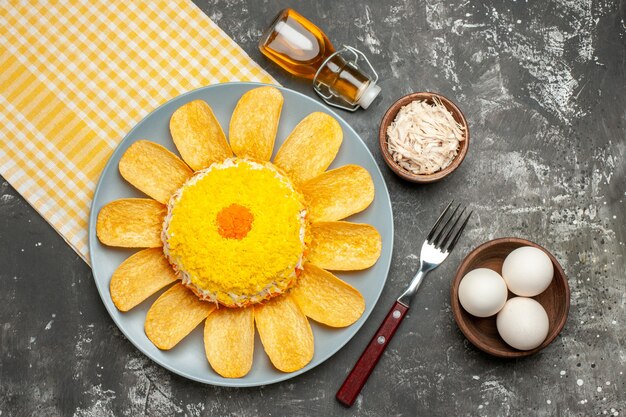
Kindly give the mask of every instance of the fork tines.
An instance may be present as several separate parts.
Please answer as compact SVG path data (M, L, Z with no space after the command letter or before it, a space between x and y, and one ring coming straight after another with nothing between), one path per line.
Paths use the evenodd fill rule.
M473 212L472 210L465 216L466 207L463 207L461 211L457 214L462 204L458 204L452 211L450 209L453 204L452 200L438 218L428 235L426 240L437 248L446 252L450 252L455 246L467 223ZM462 217L465 219L461 221ZM460 223L460 226L456 226Z

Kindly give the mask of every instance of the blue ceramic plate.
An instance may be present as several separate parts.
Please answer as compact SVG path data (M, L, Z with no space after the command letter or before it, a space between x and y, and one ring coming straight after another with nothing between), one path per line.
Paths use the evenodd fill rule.
M104 304L116 324L129 340L148 357L169 370L187 378L208 384L224 386L255 386L273 383L292 378L313 368L329 358L347 343L361 327L370 314L380 295L385 284L391 260L393 240L393 224L392 211L388 191L380 171L373 157L360 137L342 118L317 101L294 91L279 87L285 99L276 140L275 152L298 122L311 112L318 111L328 113L338 120L343 130L344 140L337 157L330 168L334 168L348 164L357 164L367 169L373 178L376 192L374 201L368 209L347 220L372 224L382 234L382 255L374 267L364 271L336 274L359 290L366 300L366 311L355 324L343 329L329 328L311 321L315 342L315 353L311 362L301 370L290 373L282 373L274 368L265 353L257 335L252 369L245 377L238 379L223 378L211 369L205 356L201 325L170 351L161 351L153 345L144 333L144 322L147 310L160 293L155 295L129 312L123 313L118 311L111 300L109 289L110 279L117 266L135 251L104 246L98 241L95 230L97 214L104 205L119 198L145 196L130 185L119 175L118 166L121 156L131 144L140 139L146 139L156 142L178 154L169 132L169 121L173 112L187 102L199 99L206 101L212 108L227 136L230 118L237 101L246 91L261 86L255 83L227 83L205 87L179 96L159 107L142 120L122 141L110 158L103 171L94 195L89 224L89 242L94 279Z

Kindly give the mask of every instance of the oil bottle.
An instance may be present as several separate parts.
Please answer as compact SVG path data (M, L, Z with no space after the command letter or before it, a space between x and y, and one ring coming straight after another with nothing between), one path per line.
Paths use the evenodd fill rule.
M263 35L259 43L259 49L263 54L293 75L312 80L315 90L327 104L354 112L360 107L367 109L381 90L377 84L378 76L364 54L356 49L348 46L336 50L326 35L314 24L292 9L286 8L279 13ZM359 68L359 62L365 62L367 70Z

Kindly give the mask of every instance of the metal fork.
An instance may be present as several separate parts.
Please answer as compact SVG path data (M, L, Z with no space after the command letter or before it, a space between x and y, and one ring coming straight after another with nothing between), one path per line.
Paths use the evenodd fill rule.
M460 204L449 213L453 202L450 202L441 214L430 231L421 248L420 261L420 267L403 294L397 299L379 328L337 393L336 397L338 401L349 407L353 404L405 316L418 289L425 276L443 262L454 248L466 225L472 213L465 214L465 206L459 213Z

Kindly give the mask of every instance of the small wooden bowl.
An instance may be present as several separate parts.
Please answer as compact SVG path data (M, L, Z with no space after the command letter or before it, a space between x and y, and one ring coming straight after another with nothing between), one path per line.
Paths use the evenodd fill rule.
M563 270L554 256L541 246L528 240L517 238L501 238L486 242L475 249L464 259L457 271L451 287L451 305L457 325L468 340L479 349L494 356L505 358L517 358L531 355L541 350L550 344L562 330L566 322L570 305L570 292L567 279ZM549 320L549 329L547 337L539 347L526 351L518 350L506 344L497 331L496 322L496 316L481 318L470 315L461 306L458 296L458 290L461 279L470 271L479 268L489 268L501 274L503 261L511 251L522 246L531 246L543 250L550 258L554 267L554 275L550 286L542 293L532 298L539 302L546 310ZM509 292L508 299L516 296Z
M438 181L449 175L460 166L466 155L469 147L470 134L467 122L462 112L452 101L441 95L430 92L417 92L405 96L396 101L386 112L380 124L379 133L379 145L384 159L386 163L392 171L402 178L415 183L430 183ZM431 104L436 96L441 102L451 113L456 121L464 128L465 134L465 139L460 143L457 155L450 165L444 169L431 174L414 174L404 169L394 161L388 150L387 141L387 131L389 126L395 119L400 109L415 100L423 100Z

